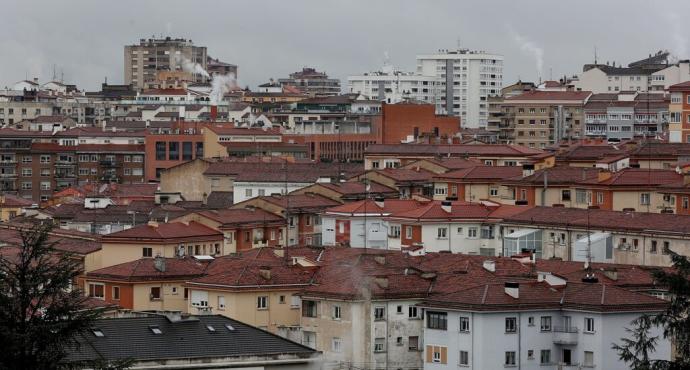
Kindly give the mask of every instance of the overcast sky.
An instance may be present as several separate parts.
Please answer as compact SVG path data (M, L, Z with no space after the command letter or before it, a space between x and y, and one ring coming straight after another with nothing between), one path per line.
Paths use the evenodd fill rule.
M379 69L387 52L393 64L404 70L415 69L415 55L458 46L503 54L505 58L504 83L509 84L518 79L534 80L578 73L584 63L592 62L595 45L601 62L612 61L626 64L659 49L667 49L684 59L689 57L690 25L682 24L690 10L690 0L657 1L606 0L503 0L485 1L451 0L383 1L379 0L249 1L152 1L130 0L106 1L81 0L67 1L0 1L0 88L26 78L39 77L42 83L52 78L53 64L57 65L58 75L63 71L65 81L90 90L99 88L106 75L109 83L123 83L123 46L154 35L191 38L195 44L208 46L208 55L239 65L239 83L253 88L273 77L282 77L305 66L312 66L338 78Z

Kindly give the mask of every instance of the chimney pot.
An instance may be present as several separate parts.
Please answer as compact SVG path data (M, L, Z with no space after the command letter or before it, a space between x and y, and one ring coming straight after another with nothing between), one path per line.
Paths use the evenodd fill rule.
M519 297L519 283L517 282L506 282L504 285L504 289L506 294L507 294L513 298L518 299Z

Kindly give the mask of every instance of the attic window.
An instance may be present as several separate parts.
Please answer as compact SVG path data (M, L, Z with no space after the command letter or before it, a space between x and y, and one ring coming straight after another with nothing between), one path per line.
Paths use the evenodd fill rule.
M225 327L228 329L226 330L233 331L236 329L230 324L225 324Z
M211 325L207 325L206 328L207 328L209 332L216 332L216 329Z
M162 330L157 326L151 326L149 327L153 334L158 335L162 335Z
M99 337L103 337L105 336L101 329L92 329L94 336Z

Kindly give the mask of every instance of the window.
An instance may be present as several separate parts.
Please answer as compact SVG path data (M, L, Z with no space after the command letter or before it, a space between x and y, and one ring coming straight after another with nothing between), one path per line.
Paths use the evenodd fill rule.
M103 299L105 298L104 293L104 285L99 283L89 283L89 297Z
M51 183L49 182L41 182L40 185L40 189L43 190L50 190L51 186Z
M469 365L469 356L467 351L460 351L459 358L459 365L465 366Z
M417 336L410 336L408 339L408 350L413 351L417 351L419 348L419 337Z
M528 326L534 326L534 318L535 317L532 316L528 317Z
M150 299L153 300L157 300L161 299L161 288L159 287L151 287L150 290Z
M688 209L690 206L690 198L686 196L685 195L682 199L682 208L684 209Z
M401 227L398 225L391 225L389 229L389 237L396 238L400 238L401 232Z
M245 189L245 195L246 197L250 197L254 196L252 194L252 189Z
M31 163L32 161L32 157L27 155L26 155L22 157L22 162L25 163Z
M540 330L543 331L550 331L551 329L551 316L543 316L541 317L541 321Z
M447 228L438 228L437 231L437 239L446 239L447 237Z
M459 328L460 332L469 332L470 330L470 324L469 319L470 318L461 316L460 318L459 316Z
M49 164L50 162L51 156L49 155L41 155L40 158L40 163L43 164Z
M155 144L156 156L156 160L157 160L161 161L166 160L166 143L161 141L157 141Z
M584 204L588 204L589 202L589 194L586 190L582 189L576 189L576 203Z
M342 342L341 338L335 337L333 337L332 340L332 352L338 353L342 352Z
M379 306L374 308L374 319L378 321L379 320L384 320L385 318L385 307L381 306Z
M468 230L468 238L477 238L478 227L469 227Z
M226 308L225 297L220 295L217 297L218 301L218 307L217 305L218 310L223 310Z
M28 190L32 189L32 183L30 182L22 182L22 187L21 185L22 190Z
M340 306L338 305L334 305L332 308L332 318L335 320L340 320L342 317L342 311Z
M257 309L267 309L268 307L268 296L258 296L257 299Z
M650 193L641 193L640 196L640 204L643 205L649 205L650 203Z
M427 328L432 329L447 330L447 313L443 312L427 311Z
M120 287L118 286L113 286L112 289L112 299L115 300L120 300Z
M540 364L550 364L551 360L551 351L547 349L545 350L541 350L540 359Z
M655 240L651 240L650 252L653 253L657 253L657 241Z
M303 300L302 309L302 317L306 317L315 318L317 317L317 302L312 300Z
M517 321L515 317L509 317L505 319L505 332L508 333L513 333L517 332L517 327L516 323Z
M143 248L142 249L142 256L145 257L152 257L153 253L152 252L152 248L150 247L145 247Z
M514 351L506 351L505 354L505 363L503 363L507 366L515 366L516 364L516 352Z
M447 364L447 347L439 346L435 346L429 345L425 347L427 352L426 355L426 362L432 363L436 363Z
M587 367L593 367L594 365L594 353L591 351L584 351L584 366Z
M182 159L185 160L191 160L192 156L193 146L191 142L183 142L182 149Z
M527 359L529 360L533 360L534 358L534 351L532 350L528 350L527 353Z
M489 192L490 192L490 196L498 196L498 188L496 187L490 187Z
M602 192L597 192L597 204L603 204L604 202L604 193Z
M484 239L493 239L494 237L494 228L491 226L483 226L480 231L481 231L481 238Z
M30 168L22 168L22 173L21 171L22 177L31 177L32 175L32 169Z
M412 238L412 228L411 226L407 226L405 227L406 233L406 238L408 239Z
M420 311L417 306L409 306L408 309L408 318L415 319L421 318L420 317L419 315Z
M662 253L665 254L669 254L670 250L670 242L666 241L663 242L663 246Z
M562 190L562 195L561 197L562 201L570 201L571 199L571 195L570 190Z
M374 347L374 352L384 352L385 350L385 338L375 338Z
M587 333L593 333L595 332L594 327L594 318L585 317L584 321L585 327L584 331Z

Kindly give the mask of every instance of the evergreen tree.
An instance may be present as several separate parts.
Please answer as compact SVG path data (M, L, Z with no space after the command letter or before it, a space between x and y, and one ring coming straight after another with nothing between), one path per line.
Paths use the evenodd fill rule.
M100 311L87 308L85 304L88 298L78 289L74 288L73 284L81 269L80 261L69 254L55 249L56 242L49 241L50 225L38 224L34 226L20 231L22 245L18 247L8 246L0 247L0 349L0 369L53 369L59 367L66 354L66 349L75 344L75 339L79 332L88 329L93 321L100 315Z

